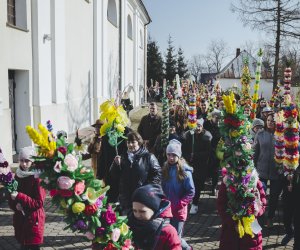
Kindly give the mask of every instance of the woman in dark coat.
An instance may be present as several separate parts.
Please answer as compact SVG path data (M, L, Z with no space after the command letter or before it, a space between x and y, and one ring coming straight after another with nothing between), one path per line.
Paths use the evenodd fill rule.
M113 180L115 178L120 180L119 185L119 199L122 211L123 214L127 214L130 210L132 206L131 201L131 197L133 192L138 188L147 184L161 184L161 168L156 157L147 150L143 145L143 140L141 136L136 132L132 132L127 135L127 145L128 151L120 156L116 156L110 170L110 175Z
M46 194L44 189L40 185L40 179L35 177L33 172L29 171L29 169L32 163L30 158L34 151L31 147L21 149L19 156L20 160L20 165L16 172L16 176L15 178L18 182L18 191L11 194L11 198L9 201L10 208L15 212L13 218L13 224L15 231L15 236L17 240L21 245L21 250L35 250L40 249L40 246L43 242L44 229L45 219L44 202Z
M220 250L262 250L262 233L255 234L254 238L246 234L240 239L237 230L237 223L233 220L231 215L227 211L228 207L227 206L228 203L227 192L225 184L223 182L220 186L218 195L217 206L218 212L221 217L222 223L221 233L220 240ZM259 193L261 204L261 209L257 212L256 218L260 217L264 213L265 209L266 203L265 193L261 182L259 180L257 183L257 189Z

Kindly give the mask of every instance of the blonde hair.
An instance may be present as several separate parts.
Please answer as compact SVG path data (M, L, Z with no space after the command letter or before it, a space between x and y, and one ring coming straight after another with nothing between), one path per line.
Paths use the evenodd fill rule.
M179 158L178 162L176 163L177 169L177 180L181 182L182 181L186 178L187 174L185 173L184 166L186 164L186 160L185 162L184 158ZM165 180L169 180L170 176L169 175L170 164L166 161L163 166L162 171L163 179Z

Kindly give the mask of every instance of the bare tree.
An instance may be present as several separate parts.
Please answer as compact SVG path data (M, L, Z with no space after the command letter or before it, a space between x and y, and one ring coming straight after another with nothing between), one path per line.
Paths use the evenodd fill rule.
M208 48L208 52L206 56L206 61L209 71L212 69L215 70L216 73L219 73L221 71L224 61L229 55L228 51L229 49L228 45L221 39L217 40L212 40L209 45Z
M204 70L205 69L204 62L204 56L199 54L195 54L197 55L193 55L189 62L188 66L189 72L191 75L195 77L196 82L198 82L200 80L201 74Z
M241 20L245 25L249 26L253 29L258 29L273 35L275 38L275 42L274 46L275 52L274 62L273 85L273 89L276 86L278 78L278 72L280 56L280 52L282 39L291 38L300 39L300 4L299 0L237 0L237 4L231 4L231 10L238 13Z
M240 46L241 50L246 50L249 54L253 56L257 54L257 51L260 49L255 45L257 44L253 41L249 40L247 41L243 44Z

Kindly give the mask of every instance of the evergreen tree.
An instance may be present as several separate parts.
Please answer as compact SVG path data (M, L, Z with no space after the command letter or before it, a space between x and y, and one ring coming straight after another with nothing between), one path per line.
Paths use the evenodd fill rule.
M157 81L162 85L163 80L164 76L163 67L163 61L161 53L159 50L159 46L157 45L157 41L152 40L149 36L147 47L147 86L150 87L152 78L154 84L156 80Z
M178 74L180 78L186 78L187 76L188 68L187 70L187 65L185 61L184 54L183 56L183 51L181 47L179 47L177 57L177 74Z
M167 53L166 52L165 65L165 76L166 80L172 83L175 77L177 70L177 62L176 57L174 54L174 47L172 44L173 42L171 37L169 34Z

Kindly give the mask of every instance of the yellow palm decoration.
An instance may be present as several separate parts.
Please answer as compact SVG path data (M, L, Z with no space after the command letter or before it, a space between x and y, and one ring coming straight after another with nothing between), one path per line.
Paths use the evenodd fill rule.
M50 132L41 124L38 125L39 132L32 127L30 126L26 126L26 131L31 139L35 144L39 146L38 154L41 156L49 157L49 158L53 157L55 149L56 149L56 143L53 138Z

